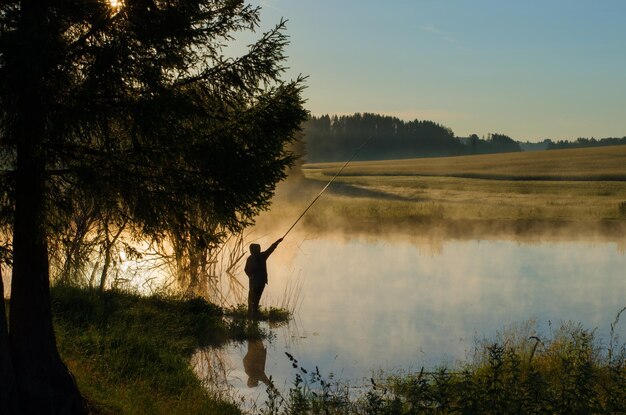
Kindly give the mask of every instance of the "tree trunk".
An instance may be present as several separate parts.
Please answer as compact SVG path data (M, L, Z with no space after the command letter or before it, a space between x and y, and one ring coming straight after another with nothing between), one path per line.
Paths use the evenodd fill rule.
M2 302L0 306L0 413L8 415L17 415L21 412L18 411L17 388L15 375L9 350L7 321L6 319L4 299L4 287L2 278L1 267L0 270L0 293L2 293Z
M40 149L21 140L19 147L16 177L16 200L13 247L14 255L10 308L10 348L18 386L20 403L24 414L80 414L85 413L83 400L72 376L58 354L55 336L53 328L49 284L48 254L45 228L44 207L44 165Z
M106 287L106 283L108 272L112 259L112 250L124 230L126 225L126 221L124 221L120 227L119 226L116 233L111 240L110 238L109 231L109 221L105 219L104 223L105 237L105 253L103 269L101 276L99 288L102 293Z
M108 271L110 265L111 259L111 244L109 238L109 225L107 219L104 222L104 227L105 239L104 243L105 247L104 258L104 262L103 269L101 274L99 288L100 292L104 292L106 286L106 282Z
M190 243L188 247L189 265L188 273L189 275L189 284L187 288L187 296L190 298L194 298L198 296L199 282L199 263L197 251L195 248L195 244Z
M66 247L66 255L60 277L60 283L69 283L74 282L78 279L77 276L82 269L81 265L81 248L85 243L85 238L89 230L89 224L90 220L84 216L81 216L75 221L76 231L74 235L68 236L71 238Z
M86 414L85 406L73 377L59 356L53 327L49 283L49 271L45 211L45 151L43 147L46 128L46 99L48 54L46 32L48 19L46 2L23 1L21 5L19 35L23 44L22 53L16 56L15 68L21 72L19 78L21 86L20 94L16 98L14 137L17 142L17 163L15 175L15 205L13 235L13 269L11 291L9 323L9 346L17 383L19 401L23 415L48 414Z
M95 265L93 267L91 274L90 273L89 286L91 288L95 287L94 286L97 271L98 267L99 269L100 261L97 261Z

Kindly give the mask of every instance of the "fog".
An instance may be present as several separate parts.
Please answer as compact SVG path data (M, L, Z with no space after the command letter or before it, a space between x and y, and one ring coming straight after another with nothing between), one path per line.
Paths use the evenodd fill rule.
M452 367L459 361L471 360L478 341L495 339L499 332L517 327L523 339L533 334L545 339L564 322L573 321L595 331L601 345L608 341L610 326L616 315L626 304L626 256L621 246L613 241L543 241L430 239L426 237L361 235L340 233L312 234L301 229L290 234L268 261L269 281L262 303L266 305L279 304L285 287L295 280L301 283L300 306L293 321L287 327L271 329L273 335L265 344L267 350L266 375L271 376L279 387L293 381L294 371L284 353L289 351L307 370L317 367L326 375L331 373L358 386L379 369L389 372L433 368L445 363ZM249 389L242 361L249 347L245 344L232 344L223 355L229 366L229 381L239 393L250 398L263 393L264 386ZM617 334L626 339L626 320L617 325Z
M607 324L626 303L626 258L615 243L553 242L526 244L509 241L444 241L438 250L421 247L408 241L322 238L285 243L269 261L270 282L265 300L270 303L282 295L282 287L294 278L304 279L302 307L298 316L322 332L331 320L338 333L358 332L377 333L388 337L388 329L406 333L400 321L409 320L410 324L436 326L448 333L446 341L455 338L467 338L467 327L470 322L474 329L488 333L504 325L536 318L546 321L576 320L591 328ZM434 341L434 333L429 331L425 341L429 344ZM440 350L435 342L431 350Z

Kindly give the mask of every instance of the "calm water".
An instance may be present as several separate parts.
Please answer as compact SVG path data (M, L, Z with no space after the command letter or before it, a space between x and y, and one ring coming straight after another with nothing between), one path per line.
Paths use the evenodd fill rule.
M323 375L334 373L336 377L358 384L377 370L417 370L465 359L471 354L476 339L491 339L504 328L535 321L540 335L548 335L551 329L566 321L580 322L587 328L597 328L599 336L606 338L615 315L626 303L626 256L623 242L564 242L520 243L513 241L455 241L383 240L326 237L285 241L269 260L270 284L264 295L265 304L277 304L287 284L302 283L301 305L294 321L285 327L272 329L272 339L261 343L236 344L219 351L207 351L196 356L197 365L209 358L239 395L249 399L264 395L263 376L271 376L278 387L292 382L294 371L284 352L289 352L308 370L318 366ZM618 329L622 339L626 339L626 317Z

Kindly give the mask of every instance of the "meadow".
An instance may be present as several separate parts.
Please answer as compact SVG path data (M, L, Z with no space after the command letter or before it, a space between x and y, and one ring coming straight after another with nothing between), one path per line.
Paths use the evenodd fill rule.
M436 225L448 232L461 232L461 228L477 232L502 230L520 232L543 230L560 231L567 227L572 228L578 232L622 235L626 224L626 146L454 157L380 161L350 163L330 187L322 202L307 214L306 223L312 227L342 227L347 223L356 228L403 227L407 225ZM342 167L343 163L306 164L302 169L309 182L321 184L328 182Z
M437 176L507 180L547 180L626 181L626 146L613 146L532 152L517 152L466 156L356 162L352 162L342 171L342 176ZM314 171L327 175L332 175L345 163L318 163L305 165L310 174Z

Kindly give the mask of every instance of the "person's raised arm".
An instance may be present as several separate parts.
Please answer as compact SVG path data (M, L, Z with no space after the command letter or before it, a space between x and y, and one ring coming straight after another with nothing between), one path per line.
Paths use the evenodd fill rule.
M267 250L263 252L263 254L265 257L266 258L270 256L274 251L278 245L282 242L283 238L280 238L271 245Z

